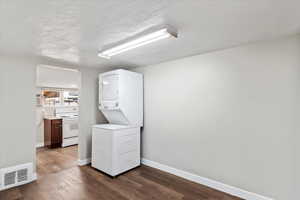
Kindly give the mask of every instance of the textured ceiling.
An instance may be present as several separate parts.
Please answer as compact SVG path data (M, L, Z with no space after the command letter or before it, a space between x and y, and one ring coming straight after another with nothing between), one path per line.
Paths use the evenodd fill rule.
M182 0L178 1L170 0L53 0L0 0L0 54L23 55L35 55L44 58L81 66L94 67L117 67L121 66L130 67L143 66L179 58L234 46L254 41L279 37L299 33L300 29L300 14L299 10L300 0ZM118 55L109 60L97 57L97 51L105 46L133 36L152 27L167 24L177 28L180 37L176 40L165 40Z

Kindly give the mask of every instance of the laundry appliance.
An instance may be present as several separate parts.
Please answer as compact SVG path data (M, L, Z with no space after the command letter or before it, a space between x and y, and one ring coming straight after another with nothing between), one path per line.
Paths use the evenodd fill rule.
M99 74L99 108L109 123L94 125L92 131L92 167L104 172L112 176L115 176L136 167L140 165L140 138L141 128L143 125L143 75L141 74L121 69Z

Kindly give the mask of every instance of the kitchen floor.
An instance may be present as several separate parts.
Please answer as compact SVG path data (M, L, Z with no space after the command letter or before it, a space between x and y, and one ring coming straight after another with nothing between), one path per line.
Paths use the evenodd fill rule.
M67 148L49 149L42 148L37 150L37 165L38 180L32 183L23 186L0 192L0 200L91 200L149 200L147 199L156 200L176 199L193 200L242 200L240 199L192 182L186 180L150 167L144 166L137 168L115 178L114 179L88 166L77 167L77 146L72 146Z

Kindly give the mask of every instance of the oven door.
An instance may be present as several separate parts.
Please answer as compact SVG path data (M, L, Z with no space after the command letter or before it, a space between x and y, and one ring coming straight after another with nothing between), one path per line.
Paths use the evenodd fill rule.
M66 117L68 118L63 118L63 138L65 139L69 138L78 137L79 132L79 128L78 117Z

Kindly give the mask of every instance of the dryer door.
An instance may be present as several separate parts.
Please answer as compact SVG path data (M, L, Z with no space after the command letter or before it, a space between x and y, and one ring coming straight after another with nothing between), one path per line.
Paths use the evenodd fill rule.
M102 101L114 101L118 100L119 88L119 75L113 74L111 75L107 75L102 77Z

